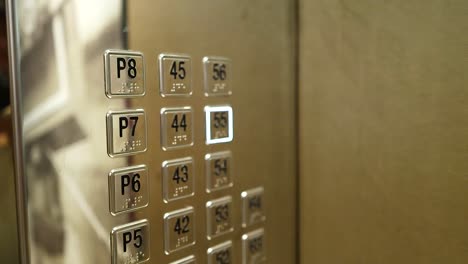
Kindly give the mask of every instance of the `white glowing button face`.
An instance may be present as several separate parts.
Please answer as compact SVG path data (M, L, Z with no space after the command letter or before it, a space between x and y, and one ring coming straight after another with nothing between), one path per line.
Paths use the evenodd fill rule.
M205 113L206 127L205 125L206 133L206 144L213 144L229 142L233 141L233 111L231 106L206 106L204 109Z

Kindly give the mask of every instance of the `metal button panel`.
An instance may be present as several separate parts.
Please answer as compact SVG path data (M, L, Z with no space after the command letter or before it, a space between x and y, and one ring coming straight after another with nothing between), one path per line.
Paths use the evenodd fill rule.
M263 201L263 195L264 191L263 187L259 187L252 189L248 190L241 193L242 205L242 226L245 227L261 222L265 220L265 215Z
M226 233L231 232L234 230L232 223L232 196L227 196L225 197L210 201L206 203L207 213L207 238L210 239Z
M208 260L208 264L230 264L234 263L233 260L232 243L231 241L227 241L223 243L212 247L211 247L207 250Z
M251 264L264 263L266 259L265 251L264 244L265 246L264 235L264 229L262 228L243 235L242 238L242 250L243 264Z
M171 264L194 264L196 263L196 259L195 256L191 255L192 256L189 256L185 258L169 263Z
M118 226L112 229L111 236L112 264L137 264L149 260L150 256L150 227L148 221L146 219Z
M188 247L195 244L195 232L194 228L195 216L193 206L164 214L164 235L165 239L164 243L165 249L165 253L169 254L177 250Z
M192 89L191 80L192 76L191 71L191 60L190 56L185 55L171 54L162 54L159 56L159 60L160 92L161 96L165 97L168 96L190 96L192 93Z
M107 112L107 147L108 155L111 157L134 154L136 153L145 152L147 148L146 116L143 109L135 109L137 110L114 111Z
M232 175L232 155L230 151L224 151L222 152L211 153L205 155L206 184L206 191L211 192L231 187L233 186Z
M148 171L146 165L138 165L138 166L116 169L112 170L109 174L109 198L110 211L112 215L116 215L122 213L136 210L147 206L149 201L148 182Z
M231 106L207 106L204 108L205 114L205 132L206 144L213 144L229 142L233 141L233 111Z
M186 158L164 161L162 165L163 174L163 197L165 202L171 201L194 195L194 172L193 159L190 157L186 157Z
M143 54L141 52L121 50L106 50L104 54L105 95L110 98L117 97L124 97L143 96L145 93L145 67Z
M221 57L203 57L204 80L204 84L205 96L224 96L232 94L230 82L231 78L231 62L229 59Z
M179 108L163 108L161 111L161 144L163 149L165 150L189 146L193 146L193 112L191 107L183 107Z

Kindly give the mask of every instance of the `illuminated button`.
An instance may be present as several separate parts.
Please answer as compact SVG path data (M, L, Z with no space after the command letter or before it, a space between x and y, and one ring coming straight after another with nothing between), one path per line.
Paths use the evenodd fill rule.
M206 203L207 213L207 235L208 239L233 231L232 218L232 209L231 211L232 203L232 196L228 196L222 198L210 201Z
M167 202L195 195L194 194L194 177L193 160L190 156L186 158L178 159L174 160L164 161L162 165L163 171L163 193L164 201Z
M116 227L112 229L111 236L112 264L126 264L133 263L135 264L147 261L150 257L150 229L148 221L145 219Z
M243 235L242 238L242 248L243 264L251 264L264 263L266 259L264 244L264 229L259 229Z
M233 186L232 175L232 156L230 151L224 151L222 152L213 153L205 155L205 159L206 175L207 178L206 183L206 191L211 192L222 189L231 187Z
M231 76L231 62L229 59L221 57L204 57L203 60L204 70L205 96L217 96L230 95L232 94L230 82Z
M143 54L140 52L120 50L106 50L104 54L105 88L106 96L110 98L115 97L122 97L143 96L145 93L145 67Z
M111 157L134 154L146 151L147 145L146 116L143 109L136 109L138 110L116 111L111 111L107 113L107 147L108 155Z
M206 106L204 109L205 113L206 131L206 144L214 144L218 143L231 142L233 139L233 114L232 107L228 106Z
M232 242L228 241L210 248L207 250L208 260L208 264L229 264L234 263L233 261Z
M196 262L195 256L191 255L191 256L175 261L176 262L172 262L169 264L195 264Z
M192 94L191 77L191 59L188 55L166 54L161 54L159 57L160 91L161 96L165 97L168 96L189 96Z
M254 189L248 190L241 193L242 205L242 226L245 227L261 222L265 220L265 215L263 203L263 195L264 191L263 187L259 187Z
M116 215L122 213L136 210L147 206L149 201L148 186L148 174L147 167L143 165L136 166L112 170L109 174L109 181L110 211L112 215Z
M161 111L161 144L163 149L166 150L176 148L191 146L193 145L193 122L192 111L191 107L184 107L180 108L163 108Z
M165 253L169 254L173 252L190 246L195 244L194 215L194 211L193 207L189 207L164 214L164 219L165 241L164 240Z

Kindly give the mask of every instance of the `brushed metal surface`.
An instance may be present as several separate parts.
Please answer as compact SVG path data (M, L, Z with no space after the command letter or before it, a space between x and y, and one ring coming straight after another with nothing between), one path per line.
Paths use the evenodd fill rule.
M240 263L242 256L242 235L262 227L265 229L267 262L273 264L295 263L296 247L295 186L296 182L295 143L294 25L294 3L290 1L271 1L267 0L251 1L196 1L144 0L140 1L129 1L128 19L128 31L129 49L142 51L147 62L147 93L145 97L130 101L132 107L144 106L148 116L157 116L161 108L187 105L193 107L194 147L163 152L160 148L149 148L147 154L134 157L137 163L161 164L165 160L170 160L189 156L193 157L196 176L194 197L165 204L162 200L160 174L156 171L150 172L151 184L151 201L144 213L150 215L152 226L162 226L161 214L189 206L195 207L197 245L165 256L161 239L152 240L152 260L168 263L192 254L196 255L197 263L207 263L207 249L231 239L234 263ZM162 52L191 55L193 95L185 98L160 97L158 89L158 57ZM207 106L230 105L233 110L233 142L205 145L205 119L203 108ZM203 60L205 56L225 57L230 59L231 87L232 95L206 97L204 93L204 73ZM205 191L206 184L204 158L205 154L231 150L233 169L233 186L209 193ZM205 202L225 196L232 196L233 232L214 238L210 242L206 237L207 231ZM260 186L264 187L265 222L242 228L242 211L241 192ZM156 122L148 122L149 146L157 145L161 130ZM160 230L152 228L152 238L160 237Z
M229 1L225 2L201 1L121 1L113 0L91 1L20 1L10 2L11 75L14 81L13 108L17 186L22 263L110 263L112 251L110 237L113 228L147 218L150 225L150 263L169 263L193 254L200 263L207 262L207 249L232 239L234 260L241 260L241 235L264 227L269 263L295 263L296 188L294 105L294 33L293 4L287 1ZM132 50L142 52L145 60L145 95L128 98L117 96L108 99L105 93L105 77L103 55L108 50ZM146 117L147 152L110 158L107 152L106 113L144 108ZM144 164L148 167L149 202L147 207L114 216L109 211L108 175L111 170ZM193 95L185 97L161 97L159 91L158 56L163 53L191 55ZM160 110L188 106L193 110L193 146L163 150L161 143ZM163 199L162 178L163 161L192 157L195 178L194 196L165 203ZM194 245L167 255L164 250L164 213L194 207ZM233 142L206 145L204 106L228 105L233 108ZM205 154L224 152L232 153L233 187L206 193ZM205 203L225 196L232 196L232 222L235 231L208 241ZM206 55L212 58L229 58L229 85L232 95L207 97L204 93L203 59ZM246 228L241 228L241 192L263 186L266 221ZM174 20L181 24L174 28Z
M300 90L299 94L300 152L300 205L301 263L381 263L468 263L468 209L468 140L468 74L468 1L359 1L311 0L300 2Z

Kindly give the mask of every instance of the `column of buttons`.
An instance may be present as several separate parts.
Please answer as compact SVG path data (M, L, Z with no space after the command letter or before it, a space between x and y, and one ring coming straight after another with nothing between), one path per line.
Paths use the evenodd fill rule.
M143 54L139 52L122 50L105 50L104 55L104 73L105 95L109 98L130 98L144 96L146 92L145 83L145 66ZM112 158L133 155L147 151L146 115L144 109L126 109L124 110L110 110L106 116L107 154ZM148 168L144 165L139 165L111 170L108 176L109 198L109 210L112 215L116 215L133 211L146 207L149 203ZM114 227L111 232L111 256L112 264L142 263L150 259L150 230L149 221L145 219Z
M192 95L192 75L191 60L190 56L182 54L161 54L158 59L159 63L159 89L161 97L179 97L183 99ZM193 146L194 135L193 134L193 109L189 106L183 106L181 107L163 107L160 112L161 130L161 146L164 151L173 151L182 148ZM162 163L162 171L163 201L167 203L194 195L194 162L192 157L182 157L177 159L167 160ZM192 246L196 243L195 232L195 215L194 208L191 206L164 214L164 248L165 254L170 254L181 249ZM189 257L173 262L179 264L195 263L195 256L189 256Z
M150 227L147 219L134 222L116 227L112 229L111 234L112 264L141 263L150 259Z

